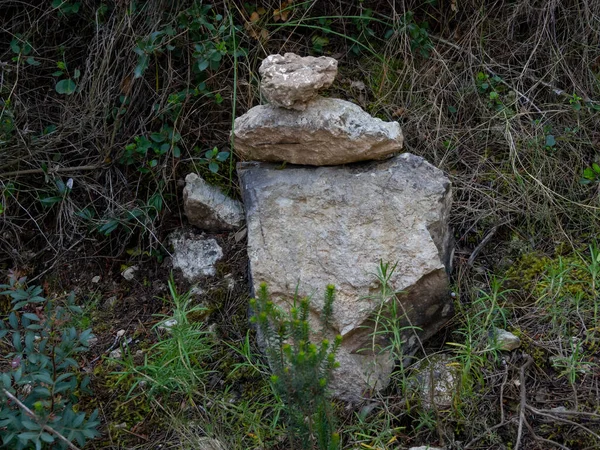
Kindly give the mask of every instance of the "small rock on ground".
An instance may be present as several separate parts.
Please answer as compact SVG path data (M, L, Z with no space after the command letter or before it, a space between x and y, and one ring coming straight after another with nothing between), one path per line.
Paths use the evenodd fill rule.
M173 267L181 270L184 277L189 281L194 281L202 277L213 276L216 274L215 264L224 256L221 248L215 239L193 234L194 233L183 231L177 231L168 236L173 248L173 256L172 261Z
M514 334L502 329L495 328L492 335L492 339L495 340L498 349L505 351L511 351L516 349L520 347L521 343L520 339Z

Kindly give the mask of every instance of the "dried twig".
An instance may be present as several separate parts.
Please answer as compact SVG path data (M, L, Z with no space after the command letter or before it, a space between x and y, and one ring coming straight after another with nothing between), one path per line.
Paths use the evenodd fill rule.
M59 173L75 172L80 171L91 171L99 169L106 166L102 165L83 165L85 166L69 167L62 167L50 168L46 170L41 168L37 169L32 169L20 170L2 173L0 173L0 178L5 177L24 175L33 174L41 174L46 173L50 174Z
M533 359L528 355L525 364L521 365L519 378L520 382L520 397L519 418L519 422L517 436L515 445L513 450L518 450L520 447L522 436L523 431L523 427L526 422L525 412L527 404L526 403L526 390L525 373L527 368L533 363Z

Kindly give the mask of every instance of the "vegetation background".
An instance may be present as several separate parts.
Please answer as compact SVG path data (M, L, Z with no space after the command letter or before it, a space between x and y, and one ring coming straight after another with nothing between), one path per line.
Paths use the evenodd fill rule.
M0 0L0 269L6 282L1 300L0 363L3 384L0 429L6 448L66 445L55 432L89 448L207 448L217 440L226 448L403 448L419 444L478 449L600 448L598 279L600 254L596 240L600 225L600 4L594 0L539 0L191 1ZM286 421L286 405L248 328L243 243L228 235L217 236L227 253L216 280L195 301L183 279L169 279L167 234L185 224L180 203L184 175L194 171L236 198L235 161L229 139L233 119L260 102L258 68L265 55L290 51L303 55L329 55L339 60L340 76L327 94L355 102L376 117L401 122L407 149L443 169L452 178L455 199L452 220L457 244L453 277L457 315L441 337L418 356L426 361L440 352L449 355L460 380L448 408L427 408L414 387L414 372L400 365L392 386L356 412L334 404L326 419L338 438L294 440ZM490 335L497 326L520 336L522 347L513 353L500 352ZM126 283L119 273L132 266L139 267L135 283ZM179 323L170 334L158 329L173 316ZM384 273L379 272L383 299L388 295ZM9 394L30 406L32 417ZM106 356L120 348L122 360Z

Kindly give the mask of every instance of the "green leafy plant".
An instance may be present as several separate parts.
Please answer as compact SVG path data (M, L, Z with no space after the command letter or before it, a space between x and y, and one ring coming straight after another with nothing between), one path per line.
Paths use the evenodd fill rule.
M11 350L3 357L10 362L11 369L0 374L0 431L4 448L20 449L49 447L54 448L66 448L74 441L83 446L87 440L98 436L97 410L90 414L80 411L79 396L83 393L89 393L90 377L80 374L76 356L88 350L88 342L92 335L91 329L80 331L73 325L75 317L82 314L82 310L75 303L73 294L68 296L65 303L42 297L42 288L38 286L27 287L25 278L12 273L7 284L0 285L1 295L10 297L11 309L5 321L0 322L0 337Z
M79 79L80 75L80 69L75 69L71 78L69 75L66 63L62 61L58 61L57 66L59 70L55 71L52 75L55 77L61 77L66 75L67 78L62 79L57 82L55 88L56 92L63 95L71 95L76 91L77 87L75 80Z
M342 339L338 334L333 343L324 338L319 345L311 342L311 329L309 323L309 315L310 299L295 296L291 310L286 314L270 300L266 283L261 283L257 297L249 302L254 315L252 321L256 324L265 341L268 359L273 373L271 380L273 388L284 404L291 441L295 449L298 445L304 449L313 448L315 444L321 449L333 450L340 447L340 435L334 431L334 418L328 393L328 388L334 369L339 365L334 359ZM326 288L324 305L321 315L321 335L326 335L329 328L335 294L335 287L331 284Z
M171 151L175 158L181 157L181 148L177 145L181 140L181 134L168 125L163 124L159 132L152 133L149 137L141 136L136 136L133 142L125 146L124 152L120 158L119 162L128 166L133 165L137 165L137 170L142 173L149 173L159 165L160 159Z
M594 162L592 165L584 169L582 177L580 180L580 184L585 184L596 183L600 182L600 165Z
M210 371L206 366L206 362L212 353L213 343L211 335L197 319L206 315L206 308L193 304L190 292L179 294L176 289L172 275L168 283L173 309L172 314L159 316L160 320L154 327L158 341L145 352L143 364L136 363L132 355L127 351L124 361L114 361L124 367L117 373L121 382L133 375L135 381L131 384L130 395L138 387L151 398L162 394L167 395L177 394L186 396L192 402L195 395L203 393L205 380Z
M71 191L73 186L73 179L69 178L65 183L61 178L57 178L54 180L55 188L51 194L40 197L40 202L45 206L51 206L55 204L63 201L68 195Z
M81 6L81 2L71 2L67 0L52 0L52 7L57 9L59 11L60 15L65 17L76 14L79 12Z
M427 22L417 23L414 18L414 14L409 11L403 17L401 22L403 30L407 33L410 38L410 42L411 50L416 51L424 58L428 58L433 47L433 44L429 36Z
M456 394L458 397L455 405L462 405L459 399L464 400L472 397L478 387L483 385L483 369L490 364L490 359L493 364L499 360L499 352L495 329L506 327L506 312L505 307L507 293L511 293L511 289L505 288L503 279L493 277L490 282L489 290L480 290L471 304L467 305L456 303L461 323L455 332L458 339L447 344L455 349L454 359L460 368L459 388Z
M375 296L369 297L379 306L373 317L372 348L367 349L374 354L389 353L398 364L398 368L392 375L399 380L402 388L408 387L408 380L405 368L408 362L405 346L408 336L422 330L418 327L413 326L407 318L399 299L403 293L395 290L390 282L397 268L397 264L393 265L380 261L375 276L379 285L379 291Z
M209 169L213 173L217 173L219 170L220 164L226 161L230 156L230 152L226 151L219 151L218 147L214 147L214 148L205 152L204 157L199 160L200 164L207 164Z

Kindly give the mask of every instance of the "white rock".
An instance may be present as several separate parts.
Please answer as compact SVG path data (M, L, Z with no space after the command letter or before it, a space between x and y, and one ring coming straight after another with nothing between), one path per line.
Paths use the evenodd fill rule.
M100 281L101 277L102 276L96 275L98 276L94 276L91 281L93 282L91 283L98 283Z
M168 236L174 250L172 260L173 267L181 270L184 277L189 281L194 281L201 277L214 276L216 272L215 264L224 256L221 248L218 244L215 239L193 234L194 233L183 231L177 231Z
M382 305L373 297L377 291L375 276L380 261L398 265L389 283L395 292L404 291L398 298L413 326L421 328L420 336L422 340L436 333L453 313L446 272L451 256L451 235L448 226L451 198L450 183L443 173L421 158L406 154L382 162L351 166L311 168L307 167L288 167L282 170L276 165L257 163L243 163L238 168L246 211L251 279L256 290L261 282L266 282L274 302L284 308L297 288L300 296L313 296L314 329L318 329L318 315L322 309L324 288L329 284L335 284L337 291L332 320L332 334L341 334L344 338L336 359L342 364L335 377L333 389L336 397L352 402L359 402L363 394L386 386L394 363L387 352L376 357L366 350L372 347L374 326L370 319ZM407 355L416 348L417 341L408 326L405 334Z
M177 325L178 321L176 319L172 318L173 319L168 319L161 323L157 328L161 331L170 331L173 327Z
M284 55L271 55L264 59L259 69L261 76L261 92L268 102L275 106L300 110L305 109L306 103L318 95L319 90L331 86L337 74L338 63L335 59L323 56L319 57L301 57L291 52Z
M186 185L183 191L184 211L190 223L191 224L203 230L212 231L229 231L239 228L243 222L244 215L242 206L240 202L224 195L217 187L209 185L200 177L197 174L191 173L186 176Z
M516 349L520 347L521 343L520 339L515 335L505 330L497 328L494 328L491 334L491 338L495 345L499 350L507 351L511 351Z
M122 357L122 353L121 349L116 349L112 351L111 351L109 355L110 358L115 359L121 359Z
M310 165L338 165L360 161L385 159L401 151L403 144L403 136L398 122L385 122L378 118L374 118L358 106L345 100L320 97L310 102L305 111L288 110L269 105L256 106L234 121L234 141L236 153L242 160L277 162Z
M130 281L132 281L133 280L135 276L135 272L138 270L138 266L131 266L122 272L121 274L125 280Z

